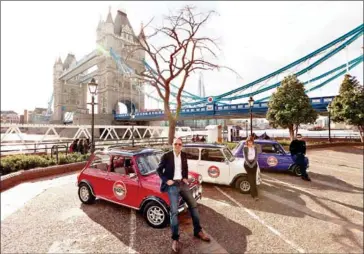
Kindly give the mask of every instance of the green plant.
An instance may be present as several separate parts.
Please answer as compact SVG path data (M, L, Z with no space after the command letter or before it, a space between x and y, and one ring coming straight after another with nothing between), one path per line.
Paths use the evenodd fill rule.
M299 125L305 123L314 123L318 115L310 103L309 98L305 92L304 85L297 79L295 75L291 75L284 78L277 90L271 97L268 105L268 109L266 117L270 124L275 128L279 126L290 129L289 130L291 141L293 139L298 130Z
M331 104L332 108L332 121L337 122L344 122L347 124L357 126L359 130L361 141L364 142L364 87L360 85L356 78L346 74L339 91L339 95L335 97Z
M21 154L19 155L11 155L1 158L0 165L0 171L1 175L7 174L21 170L26 170L39 167L45 167L52 166L57 164L56 156L51 157L50 155L27 155ZM65 153L58 153L58 164L62 165L70 163L86 161L89 157L89 153L84 155L76 153L66 155Z

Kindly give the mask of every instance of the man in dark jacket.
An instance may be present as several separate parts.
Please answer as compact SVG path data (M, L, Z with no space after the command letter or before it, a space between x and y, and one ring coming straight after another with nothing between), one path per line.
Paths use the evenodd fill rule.
M210 241L210 239L202 230L200 224L196 201L193 197L188 185L189 185L188 178L188 168L187 157L185 153L181 151L182 149L182 139L176 138L173 143L173 151L168 152L163 155L157 169L158 174L161 179L161 192L167 192L170 200L170 218L172 234L172 247L173 251L178 252L179 248L179 234L178 211L179 196L181 196L187 204L192 218L194 229L194 236L204 241Z
M290 151L292 158L296 164L300 167L301 175L302 179L307 181L311 181L306 171L307 166L305 162L306 147L306 143L303 139L302 141L302 136L301 134L297 134L296 139L291 142L290 147Z

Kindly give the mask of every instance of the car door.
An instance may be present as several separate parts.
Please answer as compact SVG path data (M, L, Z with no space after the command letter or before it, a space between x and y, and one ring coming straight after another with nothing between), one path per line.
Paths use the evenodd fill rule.
M285 163L285 155L281 153L281 151L277 149L274 143L262 143L260 144L261 148L261 152L259 155L259 165L261 169L281 170L284 168L282 167Z
M138 177L136 173L135 163L133 162L132 157L113 156L112 161L113 165L111 166L107 176L108 184L108 200L130 207L135 208L139 208L139 181Z
M108 154L102 153L98 152L100 153L96 153L87 171L88 177L89 175L88 179L93 189L95 195L101 197L106 197L107 195L108 186L107 186L109 183L106 178L108 174L108 172L110 165L110 155Z
M217 183L223 183L228 182L229 178L229 173L230 171L229 164L226 159L220 148L201 148L201 158L199 164L199 168L201 169L201 173L204 182Z
M199 167L200 149L195 147L185 147L184 149L183 147L183 152L185 152L187 156L188 162L188 167L189 171L190 171L201 174L200 171L201 171Z

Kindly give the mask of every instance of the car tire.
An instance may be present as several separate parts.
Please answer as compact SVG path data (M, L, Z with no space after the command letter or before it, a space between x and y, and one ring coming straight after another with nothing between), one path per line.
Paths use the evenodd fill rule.
M91 189L90 188L87 184L83 183L82 182L79 186L78 195L81 202L85 204L90 204L94 203L95 199L95 197L92 193Z
M298 165L294 164L291 169L292 172L295 176L300 177L302 175L300 169L300 167Z
M169 215L166 211L165 207L162 207L159 203L152 201L145 206L143 213L144 218L148 224L150 226L154 228L162 228L166 227L169 221Z
M235 184L235 186L241 193L246 194L250 193L251 187L251 186L248 180L247 176L243 176L238 178Z

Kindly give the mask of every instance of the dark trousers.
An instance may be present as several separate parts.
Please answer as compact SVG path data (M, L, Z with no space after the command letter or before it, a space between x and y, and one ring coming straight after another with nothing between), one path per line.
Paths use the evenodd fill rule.
M258 196L258 193L256 183L257 163L256 165L251 168L246 164L244 164L244 167L247 173L248 179L249 184L250 182L250 192L252 197L254 198Z
M197 235L202 229L200 225L199 213L198 213L196 200L194 199L190 190L188 186L183 182L175 182L174 184L168 187L167 192L169 197L170 203L170 220L172 235L172 240L179 240L179 233L178 210L179 197L181 196L188 206L189 211L192 218L194 229L194 234Z
M294 161L300 168L301 176L305 178L309 177L308 176L307 172L306 169L307 171L307 166L305 162L305 155L301 153L299 153L293 156L294 160Z

